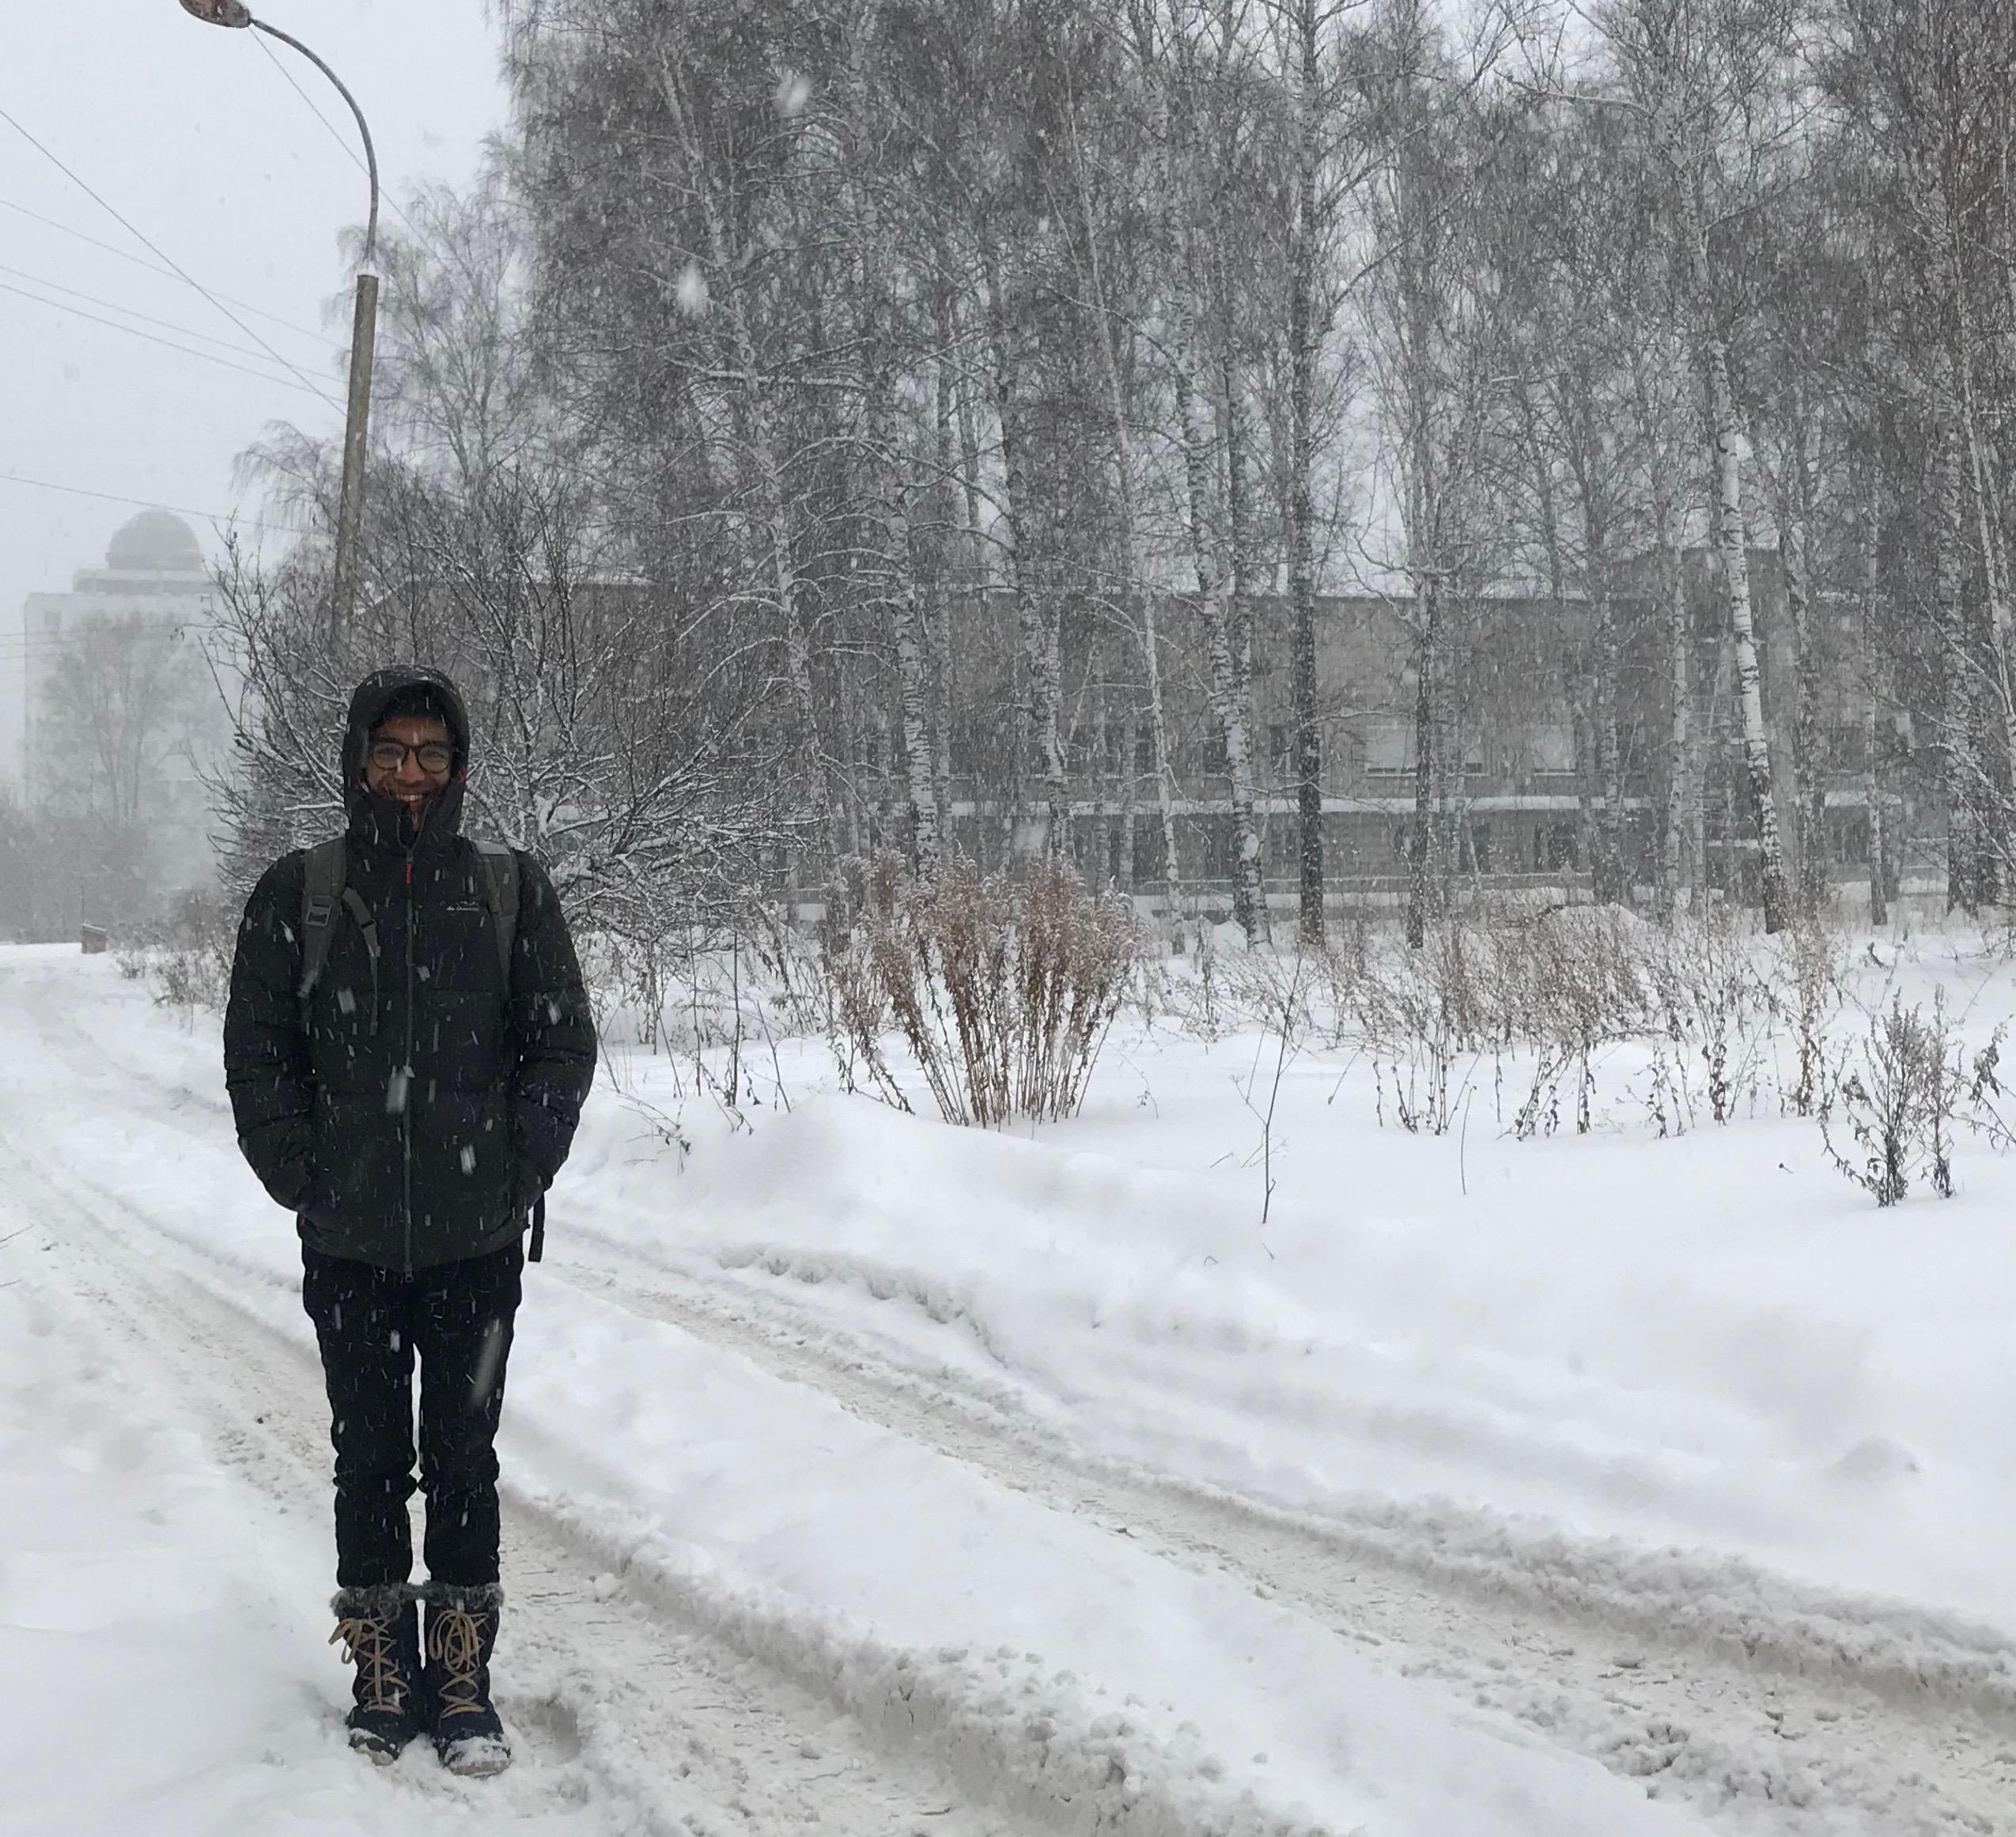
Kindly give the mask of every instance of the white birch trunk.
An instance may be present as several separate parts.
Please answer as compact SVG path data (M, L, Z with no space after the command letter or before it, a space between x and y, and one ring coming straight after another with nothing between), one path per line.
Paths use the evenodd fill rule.
M1053 856L1061 846L1065 775L1059 728L1061 686L1060 607L1040 577L1029 540L1030 499L1020 412L1020 365L1004 300L998 251L989 240L985 259L993 350L993 376L1003 457L1008 573L1017 606L1025 690L1018 774L1021 819L1011 823L1011 849L1019 858L1033 860ZM1031 779L1040 791L1040 802L1031 807L1027 785Z
M1668 750L1668 782L1662 852L1662 905L1664 916L1670 922L1679 910L1683 880L1683 841L1688 828L1689 770L1693 756L1689 731L1692 697L1692 644L1681 549L1677 539L1662 550L1667 579L1667 659L1671 712Z
M1259 918L1254 888L1246 871L1250 862L1257 868L1257 835L1253 834L1254 793L1246 713L1235 650L1230 571L1215 559L1210 531L1209 467L1187 345L1182 345L1175 357L1176 384L1182 429L1189 527L1199 599L1206 630L1212 717L1224 737L1240 850L1235 884L1235 915L1250 943L1258 937ZM1255 845L1251 858L1245 847L1250 836Z
M1965 522L1960 433L1950 423L1944 438L1939 497L1939 535L1935 577L1946 685L1942 734L1948 805L1948 907L1973 912L1992 897L1982 820L1987 777L1981 757L1979 669L1965 599L1962 564Z
M1730 614L1746 760L1760 849L1764 923L1768 935L1784 930L1791 916L1787 894L1770 747L1764 718L1748 561L1748 536L1743 508L1743 464L1749 451L1731 385L1727 346L1712 331L1705 341L1713 425L1717 535ZM1704 239L1697 259L1704 266L1707 260Z
M1165 890L1172 923L1181 922L1180 869L1173 805L1174 783L1168 747L1157 618L1150 569L1140 554L1134 448L1130 418L1104 286L1100 247L1077 128L1075 96L1069 104L1073 168L1087 250L1091 312L1096 321L1100 361L1108 384L1108 404L1114 443L1117 487L1121 521L1120 547L1129 570L1126 598L1139 606L1159 809L1163 830Z
M1797 685L1792 744L1796 820L1795 854L1799 910L1806 919L1816 918L1824 908L1830 883L1825 822L1826 781L1821 727L1823 676L1819 635L1812 605L1808 559L1808 489L1803 454L1795 454L1793 482L1781 531L1781 554L1794 644Z
M1226 654L1216 713L1225 740L1235 843L1235 914L1250 942L1261 936L1265 915L1261 837L1256 816L1256 787L1252 754L1252 614L1247 589L1247 482L1243 419L1235 369L1228 357L1222 365L1220 414L1223 431L1227 550L1216 596L1220 629Z
M1859 625L1865 686L1863 729L1865 757L1863 788L1868 831L1868 850L1870 878L1870 917L1872 926L1885 926L1888 917L1885 815L1878 758L1878 707L1876 690L1876 632L1878 581L1878 531L1874 505L1865 501L1861 517L1861 598Z
M1693 836L1690 906L1696 913L1706 913L1709 889L1707 811L1708 802L1710 765L1722 746L1730 709L1734 674L1734 641L1726 629L1719 636L1715 671L1709 683L1705 705L1695 721L1689 779L1689 815Z
M1300 935L1306 944L1321 946L1324 939L1325 859L1321 734L1318 722L1314 565L1314 398L1319 334L1315 325L1318 262L1317 202L1320 161L1317 130L1319 80L1318 15L1315 0L1299 0L1295 20L1299 66L1297 89L1294 231L1289 264L1290 423L1288 513L1290 609L1292 629L1290 667L1293 737L1291 755L1297 800L1297 857Z
M740 251L733 244L702 151L692 135L677 82L668 70L662 74L661 91L695 174L694 189L705 218L713 272L721 283L718 303L728 319L739 380L744 444L755 472L767 565L781 625L788 682L797 727L799 766L813 828L826 859L815 866L827 869L844 847L827 780L817 716L809 629L795 551L788 496L755 336L738 284Z
M898 668L907 792L910 807L913 865L920 879L935 879L940 867L939 810L930 735L929 679L919 606L913 597L908 603L892 600L890 607Z
M1743 501L1744 466L1750 449L1733 387L1727 343L1718 326L1715 279L1707 236L1706 206L1700 189L1701 157L1682 145L1676 99L1669 93L1653 112L1654 133L1672 168L1672 191L1692 282L1693 329L1708 395L1713 468L1713 514L1733 642L1746 760L1760 855L1764 927L1768 934L1783 930L1791 917L1776 802L1772 761L1764 713L1748 558L1748 535ZM1660 73L1670 83L1681 81L1677 69Z

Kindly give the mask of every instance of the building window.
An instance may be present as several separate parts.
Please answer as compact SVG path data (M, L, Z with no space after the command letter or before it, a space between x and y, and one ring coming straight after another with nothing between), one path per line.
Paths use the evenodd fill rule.
M1572 779L1576 775L1573 728L1564 723L1528 725L1523 735L1523 769L1535 779Z
M1365 771L1368 777L1382 778L1411 777L1415 773L1417 757L1415 731L1412 728L1395 725L1368 729L1366 737Z
M1579 865L1579 850L1576 825L1572 821L1541 826L1534 831L1534 871L1545 874L1575 871Z
M1870 861L1870 824L1867 814L1855 811L1845 818L1831 822L1829 826L1832 858L1836 864L1845 866L1866 866Z
M1825 762L1828 769L1839 772L1852 772L1867 769L1866 731L1862 723L1831 725L1826 729Z

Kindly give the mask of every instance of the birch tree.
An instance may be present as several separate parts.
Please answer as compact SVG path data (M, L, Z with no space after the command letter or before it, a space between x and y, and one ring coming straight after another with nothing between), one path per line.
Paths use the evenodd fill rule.
M1770 743L1765 720L1746 520L1746 482L1753 454L1746 411L1737 395L1730 351L1731 319L1738 303L1727 281L1716 240L1725 211L1740 201L1740 183L1727 168L1732 151L1744 175L1768 155L1767 138L1783 126L1772 112L1782 92L1793 22L1789 0L1623 0L1604 21L1627 95L1643 119L1647 147L1662 177L1668 229L1684 287L1688 323L1704 395L1713 481L1712 522L1728 615L1766 932L1782 930L1791 917Z

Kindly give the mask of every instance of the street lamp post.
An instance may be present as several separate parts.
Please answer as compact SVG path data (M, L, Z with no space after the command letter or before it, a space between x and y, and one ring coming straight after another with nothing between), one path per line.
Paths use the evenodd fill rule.
M340 639L350 623L355 597L356 553L362 511L379 285L376 269L380 195L379 172L374 145L364 112L350 89L326 62L301 40L255 17L242 0L180 0L185 11L205 23L234 29L254 28L289 46L315 65L341 94L355 118L364 144L370 184L370 198L363 262L357 278L342 470L330 616L332 639Z

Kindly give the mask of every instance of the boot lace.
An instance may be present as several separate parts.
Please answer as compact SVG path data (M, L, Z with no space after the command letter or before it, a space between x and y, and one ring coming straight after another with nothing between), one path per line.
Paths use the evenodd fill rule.
M462 1609L437 1608L430 1613L428 1628L428 1654L447 1673L437 1693L437 1719L458 1715L483 1714L477 1673L481 1658L482 1627L476 1616Z
M393 1626L382 1620L359 1616L340 1620L329 1643L345 1643L344 1662L357 1665L365 1688L365 1709L399 1713L405 1707L406 1685L396 1654Z

